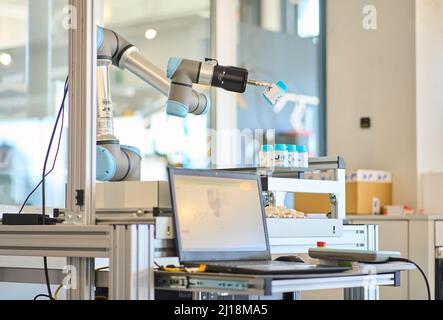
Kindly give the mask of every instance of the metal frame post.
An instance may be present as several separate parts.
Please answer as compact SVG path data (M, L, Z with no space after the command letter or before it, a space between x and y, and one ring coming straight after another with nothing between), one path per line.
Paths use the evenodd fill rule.
M338 183L338 191L335 195L334 193L335 199L335 204L334 202L332 213L333 213L333 217L337 219L346 219L346 176L345 169L337 169L335 175L336 173L336 180Z
M66 218L68 223L90 225L95 224L95 162L96 134L96 41L95 2L86 0L70 0L71 12L71 18L77 21L73 23L69 33L69 99L70 103L69 114L69 152L67 199L67 213Z
M96 39L95 1L83 0L69 0L71 12L71 27L69 33L69 99L70 103L69 114L69 135L68 164L67 207L66 222L70 224L95 225L95 176L96 118ZM92 299L94 295L93 285L94 281L94 258L68 258L68 263L72 265L77 272L77 286L68 289L68 298L73 299Z
M135 224L133 225L115 225L111 233L112 245L110 256L109 295L110 299L115 300L150 300L154 299L154 270L153 266L154 256L154 225L142 224Z
M67 300L91 300L95 295L94 291L95 283L94 260L90 258L74 257L68 257L67 262L68 266L72 266L75 267L70 271L76 273L75 276L76 281L72 284L73 286L67 290Z
M344 300L380 300L380 288L377 286L368 286L366 287L348 288L344 289ZM378 226L374 225L365 225L366 232L365 230L366 236L366 245L365 250L371 250L375 251L379 249L379 244L378 239L379 235L378 230Z

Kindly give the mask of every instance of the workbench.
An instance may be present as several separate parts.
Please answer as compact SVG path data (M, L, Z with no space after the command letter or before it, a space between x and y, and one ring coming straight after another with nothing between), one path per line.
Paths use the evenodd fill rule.
M304 291L335 289L344 289L345 299L354 300L377 300L378 296L372 288L382 286L400 286L400 272L416 269L412 264L400 262L393 262L384 264L359 264L349 271L338 273L314 274L272 275L209 273L170 272L160 271L155 271L154 278L156 290L192 292L194 299L201 299L205 293L216 294L227 294L252 297L253 298L264 298L281 294L283 298L290 294L296 299L300 299L300 293Z
M176 272L154 271L155 290L183 292L191 292L193 299L200 300L210 297L215 300L218 295L223 296L227 295L246 297L252 299L266 299L278 297L296 299L301 299L301 293L305 291L336 289L343 289L345 300L378 300L378 291L373 289L382 286L400 286L400 272L416 269L412 264L400 262L373 265L361 264L352 270L339 273L317 274L275 275L230 274L216 273L196 273ZM25 268L0 268L0 281L6 281L20 283L44 283L44 278L41 270ZM113 275L108 271L103 270L95 272L95 287L109 287ZM62 270L50 270L50 276L53 283L61 283L64 276Z

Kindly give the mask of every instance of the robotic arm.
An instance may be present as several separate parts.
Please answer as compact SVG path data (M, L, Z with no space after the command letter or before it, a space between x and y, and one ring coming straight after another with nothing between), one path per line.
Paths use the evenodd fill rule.
M136 47L131 44L125 39L113 31L98 27L97 32L97 132L97 181L109 181L140 180L141 153L137 148L120 145L119 141L114 134L112 103L109 76L109 70L112 65L131 72L166 96L174 92L171 88L170 81L164 76L164 72L142 56ZM182 106L178 107L178 101L168 101L167 110L168 114L185 118L188 112L198 115L206 113L210 107L210 100L205 94L199 93L191 88L186 96L178 100L186 103L186 112L183 111Z
M164 72L142 56L136 47L112 30L98 27L97 32L97 125L97 181L111 181L140 180L141 155L137 148L126 146L122 146L114 135L112 104L110 89L109 69L112 64L123 70L127 70L149 84L163 94L168 97L166 105L167 114L184 118L189 113L200 115L207 113L210 108L210 100L208 96L193 90L193 84L199 84L222 88L228 91L243 93L248 85L268 87L268 91L264 94L268 101L275 100L284 88L271 84L252 80L248 80L248 70L242 68L221 66L214 60L208 59L204 62L175 58L171 58L168 63L166 77Z
M182 85L175 84L165 77L165 72L160 69L142 56L137 48L131 44L125 39L113 31L98 27L97 35L98 49L98 67L104 66L106 70L112 64L123 70L128 70L169 98L167 105L167 114L175 116L186 117L187 113L191 113L197 115L205 114L210 108L210 100L205 94L199 93L192 89L192 82L186 84L188 90L182 90ZM171 58L168 67L168 75L171 74L171 79L174 74L173 69L174 67L176 72L179 66L173 63L179 60ZM178 107L176 103L181 103L180 107L186 108L186 113ZM197 74L200 70L188 70ZM177 71L177 76L183 74ZM197 68L199 63L195 62ZM245 69L247 79L247 72ZM193 83L200 83L196 81Z

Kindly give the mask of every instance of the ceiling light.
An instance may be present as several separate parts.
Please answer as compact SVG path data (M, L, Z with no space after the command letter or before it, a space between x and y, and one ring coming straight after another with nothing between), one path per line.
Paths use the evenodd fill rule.
M5 66L9 66L12 62L12 56L8 53L3 53L1 54L0 55L0 64L4 65Z
M156 38L157 34L157 30L153 29L148 29L145 33L145 38L148 40L152 40Z

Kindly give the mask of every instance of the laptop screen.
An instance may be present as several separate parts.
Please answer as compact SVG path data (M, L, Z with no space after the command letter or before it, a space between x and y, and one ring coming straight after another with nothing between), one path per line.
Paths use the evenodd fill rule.
M171 191L175 218L180 261L196 261L270 259L268 240L262 202L260 179L255 175L226 172L202 171L178 169L170 169Z

